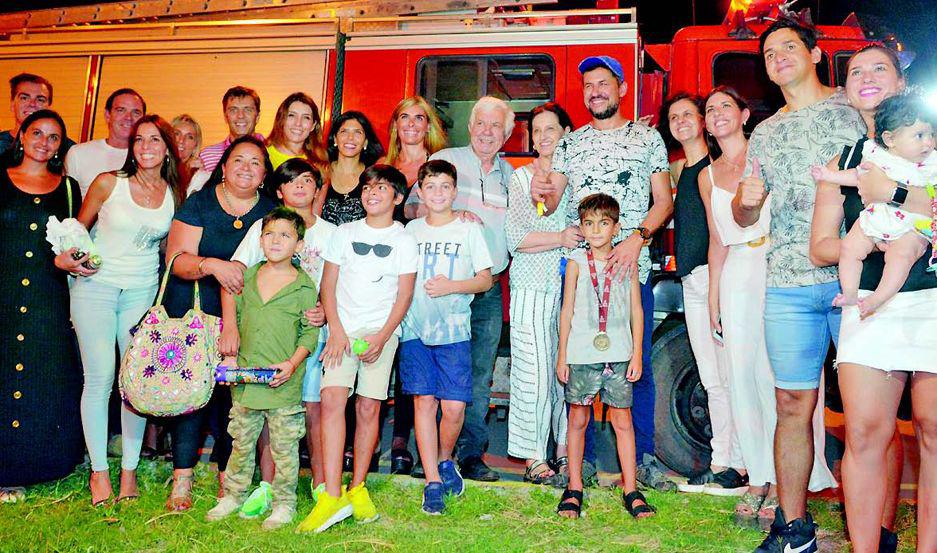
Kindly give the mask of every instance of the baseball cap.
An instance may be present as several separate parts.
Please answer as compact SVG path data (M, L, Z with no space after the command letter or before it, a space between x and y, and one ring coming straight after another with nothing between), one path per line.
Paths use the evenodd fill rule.
M612 57L608 56L592 56L586 58L581 61L578 67L579 72L582 74L598 67L604 67L613 73L621 83L625 80L622 67L619 61Z

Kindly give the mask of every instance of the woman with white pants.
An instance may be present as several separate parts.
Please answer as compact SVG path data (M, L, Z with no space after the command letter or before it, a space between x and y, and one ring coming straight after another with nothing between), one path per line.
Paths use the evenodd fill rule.
M709 491L729 493L744 486L743 477L735 470L742 467L732 420L724 352L713 340L709 322L709 275L708 268L709 228L698 184L698 174L710 165L709 149L704 138L703 101L701 97L679 92L662 104L659 116L658 129L670 151L682 150L683 157L671 163L671 175L676 185L676 196L674 202L674 228L676 275L681 278L687 332L702 385L707 393L712 438L710 444L712 449L710 466L701 474L694 476L686 484L678 484L679 491L695 493ZM723 482L718 486L708 485L715 481Z
M157 290L159 263L159 243L167 235L181 191L178 187L177 151L172 127L157 115L148 115L138 120L131 133L131 147L121 170L99 175L93 182L83 202L77 219L89 229L103 263L96 272L78 279L71 288L71 315L78 339L84 372L84 385L81 401L81 415L84 435L92 466L90 485L93 506L108 503L112 495L106 450L108 433L108 402L116 373L114 349L116 343L122 356L131 338L130 332L152 304ZM122 405L121 409L122 455L119 500L138 497L136 473L146 420Z
M777 500L773 447L776 418L776 405L773 373L768 359L764 331L764 313L766 282L766 255L769 243L770 213L767 201L757 224L741 228L732 217L731 204L744 170L748 144L742 129L750 114L745 100L729 87L717 87L707 95L705 113L706 126L723 152L698 179L712 230L709 254L711 328L723 336L727 359L730 402L743 466L747 473L750 485L734 509L738 523L758 522L765 528L773 522ZM823 403L821 385L821 395L813 419L816 456L808 487L815 492L837 484L823 459L825 438L822 413Z

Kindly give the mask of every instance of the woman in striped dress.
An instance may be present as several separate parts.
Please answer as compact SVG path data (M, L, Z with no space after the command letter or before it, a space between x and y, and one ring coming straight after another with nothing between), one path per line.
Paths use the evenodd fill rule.
M566 441L566 414L562 388L555 375L558 335L558 320L562 282L560 274L560 263L568 248L576 247L581 237L576 227L565 227L565 197L555 211L539 215L537 206L530 202L530 180L536 174L549 174L551 167L553 152L561 137L572 129L572 123L566 112L556 103L548 103L533 110L532 127L533 148L539 156L531 163L513 172L509 190L509 207L505 226L508 246L513 258L510 271L511 368L508 431L508 454L526 460L525 480L541 484L549 481L555 474L547 462L547 451L551 430L557 445L556 458L565 457Z

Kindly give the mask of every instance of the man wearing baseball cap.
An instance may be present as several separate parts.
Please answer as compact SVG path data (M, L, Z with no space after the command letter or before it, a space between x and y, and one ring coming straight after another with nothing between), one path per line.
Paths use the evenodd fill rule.
M530 185L533 201L543 201L548 211L555 209L566 188L570 187L571 199L568 203L567 219L570 224L578 224L578 203L587 196L596 193L606 193L619 201L621 230L615 240L616 244L608 261L607 270L621 280L632 271L638 271L645 322L643 350L643 374L633 387L633 415L639 482L659 490L672 491L677 488L663 473L654 453L654 419L655 389L650 357L653 316L653 297L650 279L651 263L647 246L653 233L661 227L672 214L673 208L667 151L662 138L656 130L642 123L628 120L619 111L620 103L627 91L622 64L611 56L591 56L581 61L578 68L582 76L584 101L592 117L591 122L563 137L556 147L551 174L547 177L534 177ZM652 196L653 206L647 209Z

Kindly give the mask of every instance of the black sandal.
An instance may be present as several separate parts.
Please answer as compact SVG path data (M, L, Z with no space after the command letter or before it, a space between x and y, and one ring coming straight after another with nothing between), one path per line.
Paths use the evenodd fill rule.
M638 519L642 514L649 513L651 514L656 513L656 509L648 503L646 499L640 491L636 490L627 494L623 494L624 505L627 511L633 518ZM635 506L633 502L641 500L643 504Z
M413 458L407 448L397 448L391 450L391 474L410 474L414 464Z
M576 516L571 518L577 519L581 517L581 512L583 501L583 492L580 490L575 490L565 489L562 495L561 500L556 509L557 513L561 514L565 512L574 512ZM579 501L575 504L572 500Z

